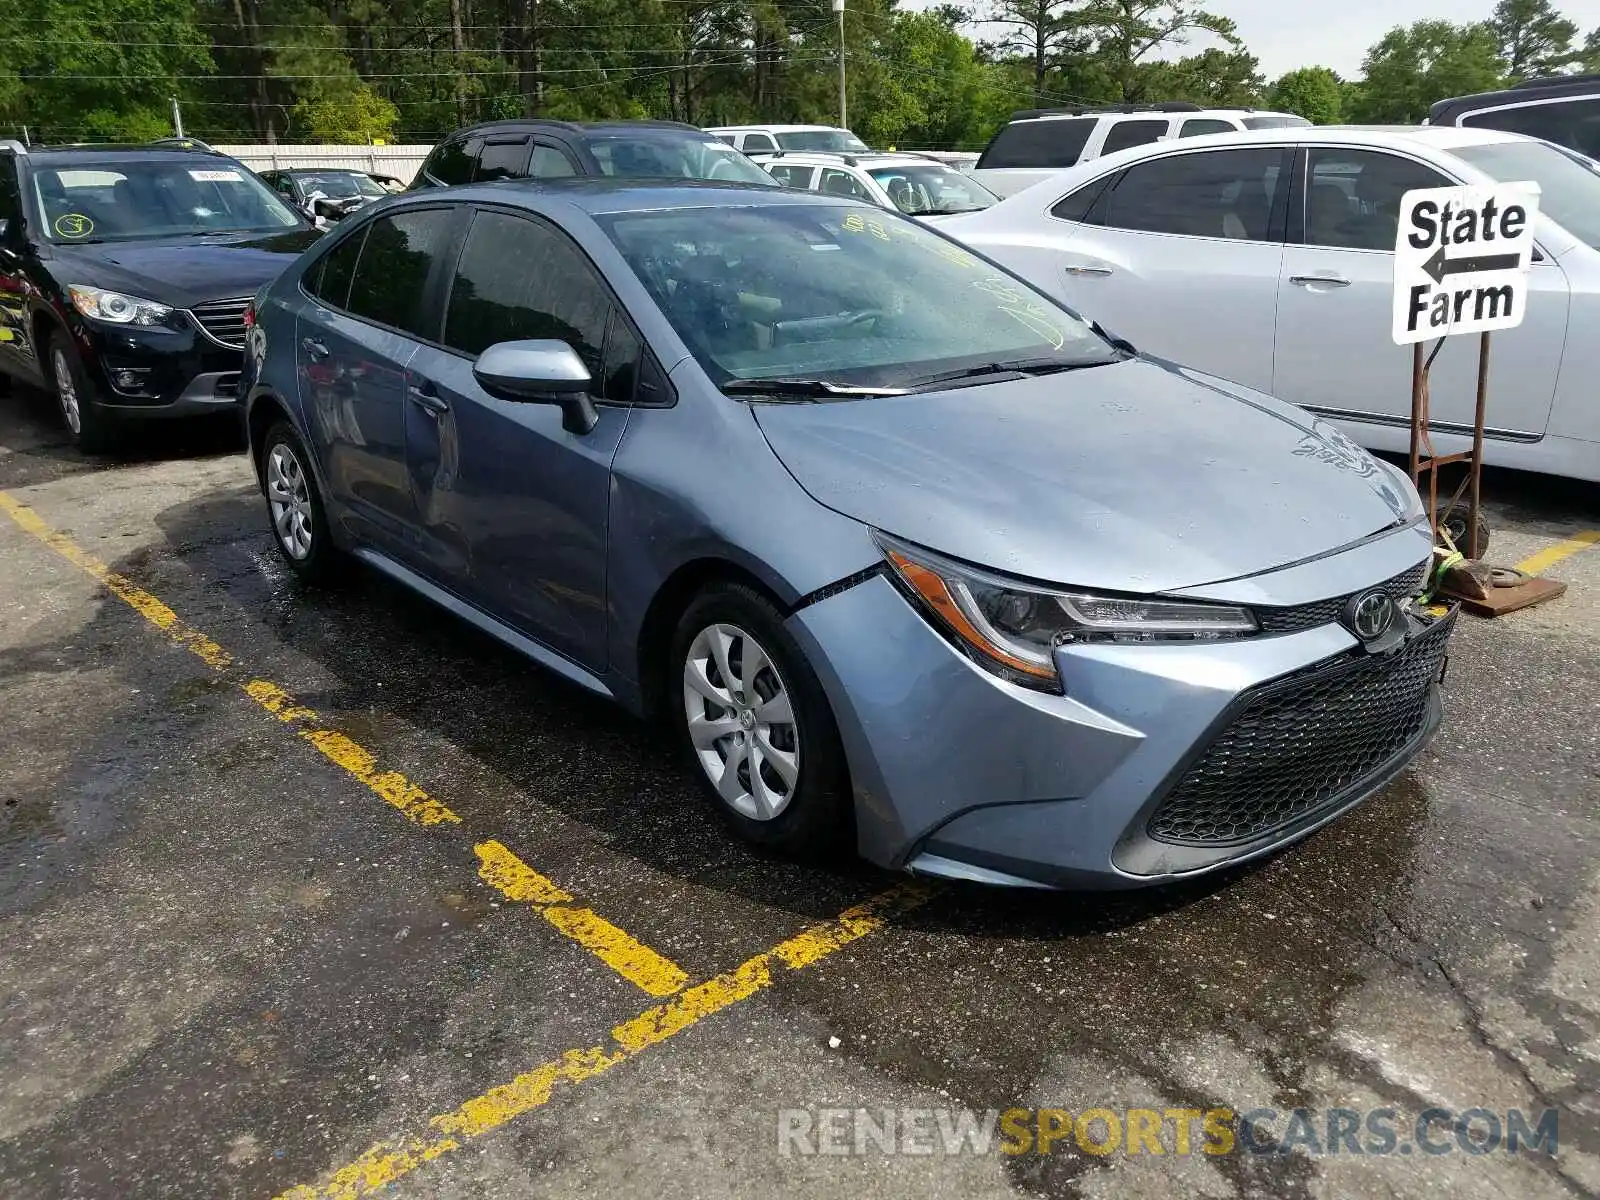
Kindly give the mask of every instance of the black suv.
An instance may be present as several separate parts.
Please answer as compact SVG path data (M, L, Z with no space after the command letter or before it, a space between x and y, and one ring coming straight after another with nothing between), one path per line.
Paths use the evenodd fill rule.
M255 293L319 235L315 228L240 163L195 143L45 148L0 141L0 379L14 378L50 389L58 398L63 418L83 450L108 450L126 419L230 412L236 403L247 308Z
M1592 158L1600 157L1600 74L1531 78L1509 89L1442 100L1431 106L1428 124L1492 129L1537 137L1570 148Z
M516 178L555 178L577 176L612 176L624 178L686 178L778 186L775 180L749 159L705 131L691 125L662 121L572 122L528 119L483 123L454 132L431 152L412 185L412 189Z

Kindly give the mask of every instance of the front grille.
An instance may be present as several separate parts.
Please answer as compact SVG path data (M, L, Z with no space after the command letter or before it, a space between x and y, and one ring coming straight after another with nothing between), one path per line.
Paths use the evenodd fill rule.
M1353 593L1293 607L1254 609L1263 634L1292 633L1337 622L1351 596L1359 593ZM1423 587L1431 560L1425 560L1377 586L1399 602L1417 595Z
M1427 725L1431 684L1438 676L1455 618L1452 612L1389 656L1342 657L1323 669L1301 673L1248 692L1237 703L1227 726L1185 773L1151 816L1147 828L1151 838L1185 845L1224 846L1251 841L1355 793L1417 740Z
M243 349L245 340L244 314L253 298L247 297L219 300L197 305L188 311L202 330L216 342L233 349Z

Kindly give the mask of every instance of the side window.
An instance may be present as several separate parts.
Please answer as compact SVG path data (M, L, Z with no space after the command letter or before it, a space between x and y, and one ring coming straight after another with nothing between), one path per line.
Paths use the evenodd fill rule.
M715 135L717 139L731 146L737 147L737 142L734 135L720 133Z
M823 168L819 190L825 193L870 200L869 194L864 186L849 173L838 168Z
M482 138L474 138L449 142L437 150L432 160L425 168L426 173L441 184L448 186L470 182L482 148Z
M772 137L764 133L751 133L746 136L742 150L747 153L771 151L778 149Z
M1170 156L1131 164L1105 201L1103 224L1112 228L1182 235L1266 241L1271 235L1271 215L1280 182L1283 151L1277 147L1256 149L1216 150Z
M1108 132L1100 151L1102 155L1129 148L1154 142L1165 136L1169 124L1165 118L1157 119L1126 119L1116 122Z
M526 339L558 339L568 342L581 356L596 379L604 382L602 351L611 299L586 258L564 235L540 221L494 212L479 212L475 218L456 269L447 308L444 339L447 346L473 356L497 342Z
M788 187L802 189L808 188L814 168L795 164L767 163L766 168L780 184Z
M527 175L536 178L550 178L569 177L577 174L576 168L564 153L555 146L536 143L533 149Z
M20 232L18 225L22 214L18 176L15 158L12 153L0 154L0 218L10 223L7 232L8 239L17 236Z
M351 285L366 235L365 230L354 233L337 244L310 272L306 280L306 289L314 296L331 306L341 309L346 307Z
M1196 119L1186 119L1179 130L1178 137L1182 138L1212 134L1236 132L1238 127L1229 121L1213 118L1200 118Z
M604 359L604 370L599 395L605 399L620 404L633 404L640 361L643 351L642 342L629 323L619 312L614 313L607 337Z
M1309 151L1305 219L1305 243L1325 247L1393 251L1397 232L1401 198L1410 189L1450 186L1451 181L1432 169L1407 159L1375 151L1313 148Z
M526 174L529 154L529 138L507 139L489 139L483 146L473 178L474 182L487 182L499 179L522 177Z
M1566 145L1592 157L1600 153L1600 96L1586 96L1558 102L1533 105L1522 105L1468 114L1460 119L1460 125L1525 134Z
M1012 122L1000 131L985 150L977 164L977 169L1064 167L1076 165L1099 118L1083 117L1062 119L1032 119Z
M430 271L446 250L457 210L441 208L405 211L376 220L369 227L345 307L352 315L429 340L437 340L437 328L422 328L423 301Z
M1060 219L1077 222L1086 221L1096 202L1116 177L1114 173L1096 180L1078 189L1057 203L1051 210L1052 215Z

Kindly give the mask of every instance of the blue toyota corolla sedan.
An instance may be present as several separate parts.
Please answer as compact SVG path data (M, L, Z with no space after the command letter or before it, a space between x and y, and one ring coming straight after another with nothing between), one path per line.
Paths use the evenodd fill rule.
M578 685L670 722L709 796L738 834L775 850L809 852L845 841L882 866L1012 885L1125 887L1162 881L1262 855L1323 825L1394 777L1434 731L1453 613L1436 619L1414 602L1431 564L1432 537L1411 482L1308 414L1255 392L1139 353L983 258L911 220L836 196L711 184L577 180L464 187L379 201L313 248L254 301L243 392L253 456L280 554L307 579L360 559Z

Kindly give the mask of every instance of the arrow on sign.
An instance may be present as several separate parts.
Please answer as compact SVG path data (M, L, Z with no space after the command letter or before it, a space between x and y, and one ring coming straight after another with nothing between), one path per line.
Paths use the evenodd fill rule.
M1422 266L1423 271L1437 284L1441 284L1446 275L1465 274L1514 269L1520 264L1520 255L1516 253L1495 255L1485 255L1448 258L1442 245Z

